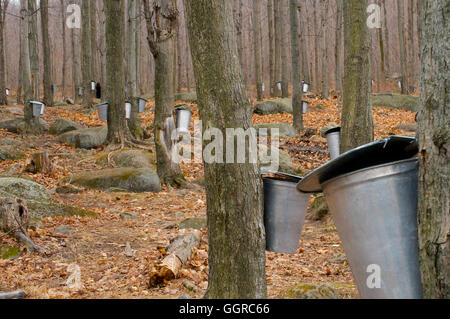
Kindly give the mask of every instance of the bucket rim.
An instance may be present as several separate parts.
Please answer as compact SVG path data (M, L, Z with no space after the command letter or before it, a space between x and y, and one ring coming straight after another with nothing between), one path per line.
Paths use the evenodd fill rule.
M109 105L109 102L102 102L104 103L96 104L95 107L106 106L104 105Z
M174 110L179 111L186 111L191 113L192 115L193 113L191 110L183 108L177 108Z
M321 184L324 190L331 184L339 180L342 180L350 178L354 176L359 176L366 172L373 171L372 176L366 177L364 181L367 181L392 175L406 172L412 170L412 168L403 171L395 172L385 172L384 174L380 174L379 171L380 169L391 166L398 166L404 164L413 163L413 162L418 164L419 159L415 156L414 158L406 159L388 163L378 165L365 168L352 172L335 177L326 181ZM347 181L347 183L351 183L358 182L357 177L353 178L355 180Z
M324 135L329 135L327 134L335 133L339 132L340 134L341 128L340 126L336 126L336 127L331 128L326 131L325 131Z

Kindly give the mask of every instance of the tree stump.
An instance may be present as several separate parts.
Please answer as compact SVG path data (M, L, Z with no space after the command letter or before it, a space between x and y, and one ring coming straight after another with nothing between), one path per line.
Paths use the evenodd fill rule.
M39 152L38 152L31 155L31 159L29 164L26 166L25 171L31 173L35 174L39 172L41 173L48 174L52 172L52 165L49 158L48 152L46 150Z

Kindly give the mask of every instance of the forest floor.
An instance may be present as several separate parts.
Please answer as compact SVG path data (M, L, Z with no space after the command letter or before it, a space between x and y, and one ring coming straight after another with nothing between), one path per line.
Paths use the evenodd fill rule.
M194 256L184 267L178 279L167 282L163 287L148 288L149 276L154 264L161 260L163 252L160 248L165 246L179 233L178 225L183 219L194 217L205 217L206 207L206 197L204 188L191 182L204 177L202 164L183 164L182 168L192 187L181 190L164 187L161 193L114 193L85 189L81 193L62 195L52 192L54 200L93 211L99 214L99 218L79 217L51 217L44 219L41 227L29 232L36 243L51 252L50 257L24 253L12 260L0 260L0 292L23 289L30 298L177 298L182 294L201 299L207 287L208 259L207 230L202 232L201 246L194 251ZM321 221L307 221L304 227L298 252L291 255L267 252L267 282L269 298L286 298L286 290L302 283L330 283L338 290L340 298L358 298L358 293L354 284L350 268L346 260L338 257L345 254L332 219L328 217ZM295 166L302 168L305 174L329 160L326 150L326 140L320 137L319 130L331 123L339 124L339 104L337 100L327 101L312 98L310 110L304 117L305 127L316 129L314 136L282 139L281 148L291 154ZM81 151L58 142L56 136L46 135L28 138L0 130L0 139L10 138L33 144L38 149L46 149L52 157L53 164L59 168L50 175L22 173L52 191L61 184L61 180L77 172L100 169L95 160L102 150ZM402 123L414 123L414 112L399 110L374 108L375 134L376 140L392 134L404 135L404 131L395 128ZM80 106L48 107L43 118L50 124L58 118L68 118L86 126L99 126L105 124L98 121L96 113L85 114ZM79 265L81 272L82 288L75 291L66 287L66 280L71 274L67 267L71 264ZM292 123L292 114L254 116L254 124L277 122ZM0 172L18 164L23 169L27 163L27 159L0 162ZM0 245L21 246L14 239L0 235ZM132 220L122 220L114 210L131 213L140 217ZM152 123L153 117L150 111L141 115L145 126ZM63 225L68 226L75 231L61 234L54 230ZM133 257L127 257L124 252L127 242L135 252ZM84 155L82 160L58 155L68 153ZM20 106L10 106L8 110L20 114ZM195 285L186 289L184 284L187 279ZM315 146L310 152L299 146ZM194 107L194 119L198 119L198 113Z

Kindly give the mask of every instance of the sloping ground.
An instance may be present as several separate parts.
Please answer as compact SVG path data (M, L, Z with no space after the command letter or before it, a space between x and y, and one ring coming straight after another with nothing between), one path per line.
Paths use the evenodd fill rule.
M152 289L147 288L151 267L164 255L160 247L165 247L178 233L178 224L188 218L205 218L206 197L204 188L192 182L203 178L203 168L201 164L183 164L182 168L191 184L189 189L180 190L163 188L160 193L145 193L139 194L82 189L76 194L59 194L54 191L64 178L88 171L113 168L112 164L98 159L105 155L102 149L80 150L72 146L58 142L57 137L49 135L23 138L0 130L0 139L11 138L34 146L24 150L25 159L0 161L0 173L15 167L16 175L36 181L45 187L54 201L72 206L80 207L98 214L100 218L82 217L45 217L39 226L30 232L32 239L52 252L50 256L29 255L23 254L14 260L0 260L0 291L24 289L31 298L176 298L182 295L201 298L207 288L208 258L207 230L203 230L202 244L194 253L194 258L183 268L180 278L169 282L166 286ZM338 290L340 298L353 298L358 296L337 232L330 219L320 222L306 222L298 251L294 256L267 252L267 272L268 292L269 298L289 298L287 290L302 283L328 283ZM311 112L305 115L305 127L316 129L314 134L281 140L281 148L292 156L294 165L306 173L327 161L326 141L319 136L320 128L333 122L339 124L339 114L338 101L311 100ZM414 113L409 111L375 108L374 113L376 138L381 138L390 134L406 134L398 126L403 123L414 123ZM85 114L79 106L49 108L44 118L50 125L57 119L63 117L87 127L95 127L104 124L99 122L96 114ZM58 169L51 175L21 173L30 154L44 148L49 151L53 163ZM275 123L292 123L292 115L288 114L265 115L254 115L254 124ZM82 287L78 290L71 290L66 285L66 281L72 274L68 267L72 264L80 266ZM22 247L14 240L0 233L0 246ZM142 117L145 127L153 123L153 113L144 113ZM135 252L133 257L127 257L125 250L128 242ZM124 219L122 213L133 214L139 218ZM198 118L198 112L193 104L194 120Z

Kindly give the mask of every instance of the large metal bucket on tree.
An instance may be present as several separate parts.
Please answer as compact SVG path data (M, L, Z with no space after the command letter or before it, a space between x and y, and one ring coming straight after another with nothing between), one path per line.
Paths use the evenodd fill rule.
M266 248L268 251L293 254L297 251L309 201L310 195L301 193L297 191L296 186L300 178L263 177L264 193L264 220L266 232Z
M180 133L189 133L190 124L192 116L192 111L184 108L177 108L176 111L176 119L177 131Z
M139 98L138 103L139 109L139 113L143 113L145 111L145 107L147 102L148 101L142 98Z
M33 113L33 117L39 117L44 114L45 108L45 103L37 101L30 101L31 106L32 104Z
M308 175L298 185L299 191L317 192L323 190L354 276L361 297L367 299L414 299L423 297L419 267L417 225L418 160L413 157L417 152L417 145L414 139L403 137L391 137L347 152Z
M326 131L325 134L327 140L329 152L330 152L330 156L332 160L336 158L340 155L340 134L341 128L339 127L335 127Z
M108 109L109 103L107 102L103 102L105 103L97 104L96 106L98 114L99 120L102 121L107 121L108 117Z

